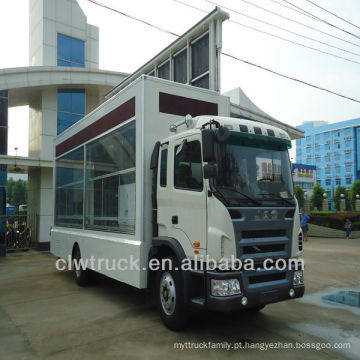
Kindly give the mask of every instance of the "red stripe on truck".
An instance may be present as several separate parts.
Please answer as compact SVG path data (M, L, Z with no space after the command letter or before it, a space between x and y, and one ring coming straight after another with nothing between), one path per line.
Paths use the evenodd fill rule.
M56 155L57 157L74 148L99 135L125 121L135 116L135 96L129 100L93 123L91 124L63 142L56 146Z
M159 92L159 112L164 113L175 115L185 116L189 114L194 117L200 115L218 115L218 105L219 104L185 97Z

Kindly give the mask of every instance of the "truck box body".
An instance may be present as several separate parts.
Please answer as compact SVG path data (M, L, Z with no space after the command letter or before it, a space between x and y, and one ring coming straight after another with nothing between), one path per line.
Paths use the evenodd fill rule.
M182 121L187 114L196 115L213 115L230 116L230 99L212 91L145 76L143 76L134 82L57 137L55 141L56 167L54 179L55 196L60 199L70 196L76 204L81 204L80 200L85 201L83 217L78 210L72 211L79 215L60 213L55 209L55 224L51 232L51 252L58 257L66 259L71 256L74 244L78 243L81 249L82 258L88 259L92 256L117 261L121 258L139 260L140 270L109 271L102 267L102 273L113 278L139 288L147 288L147 277L148 255L152 240L152 196L151 192L152 174L150 167L150 159L155 143L169 136L169 125ZM126 128L135 135L135 150L133 155L129 149L133 166L118 170L116 176L120 176L119 195L120 206L117 213L113 211L121 224L120 228L104 225L113 222L115 217L91 211L96 205L90 203L101 197L94 194L99 186L94 182L102 180L102 196L107 186L115 181L101 174L106 173L108 165L81 161L87 150L87 159L95 155L91 153L93 147L96 153L96 144L108 135ZM65 181L61 172L70 171L77 173L75 181ZM127 180L122 184L122 177L135 176L134 182ZM88 173L94 170L96 176L88 177L101 180L87 180ZM82 181L85 181L85 191L81 193ZM85 173L85 180L81 178L81 172ZM116 162L116 150L112 156Z

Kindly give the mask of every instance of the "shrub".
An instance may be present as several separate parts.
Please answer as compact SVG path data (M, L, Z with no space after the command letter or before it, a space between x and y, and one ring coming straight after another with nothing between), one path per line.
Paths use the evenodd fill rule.
M360 229L360 213L356 212L341 212L319 211L312 211L310 214L310 219L309 223L313 224L327 227L340 230L344 230L345 222L347 218L352 222L353 226L352 225L353 230Z

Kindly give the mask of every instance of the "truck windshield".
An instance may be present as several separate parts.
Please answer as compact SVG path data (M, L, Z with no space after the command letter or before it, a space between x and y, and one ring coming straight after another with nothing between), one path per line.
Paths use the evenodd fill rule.
M227 143L215 145L216 160L218 165L218 176L213 180L212 184L221 195L228 200L243 200L254 205L258 205L264 201L281 202L288 205L294 205L293 200L293 187L287 145L279 140L263 137L259 137L232 133Z

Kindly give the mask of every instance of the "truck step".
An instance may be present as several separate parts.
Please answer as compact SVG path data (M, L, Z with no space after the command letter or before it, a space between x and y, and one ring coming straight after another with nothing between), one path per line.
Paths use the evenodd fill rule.
M204 306L205 304L205 299L201 297L199 297L191 299L191 303L198 306Z

